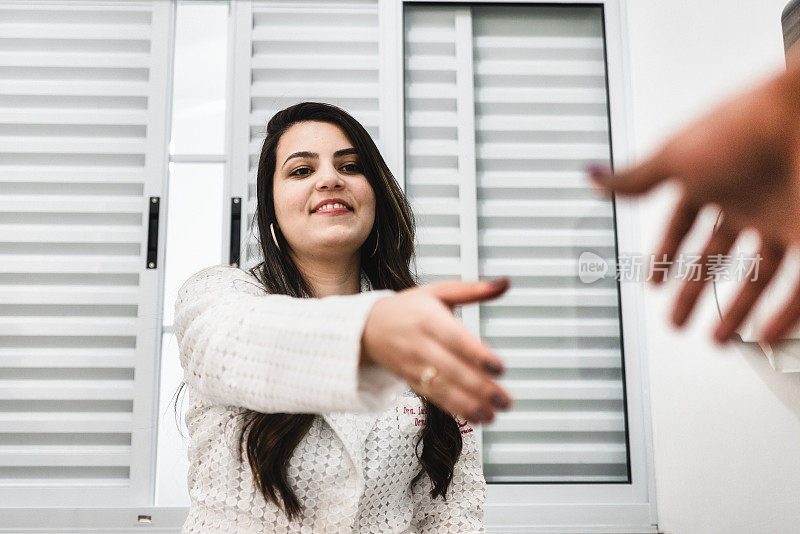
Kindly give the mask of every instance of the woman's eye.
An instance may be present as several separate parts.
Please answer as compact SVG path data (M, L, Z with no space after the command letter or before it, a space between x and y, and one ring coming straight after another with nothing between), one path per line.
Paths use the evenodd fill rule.
M311 171L311 169L307 167L301 167L290 173L290 176L304 176L308 175ZM353 163L343 166L342 168L348 169L349 168L348 172L361 172L360 165ZM299 173L304 170L310 171L307 173Z

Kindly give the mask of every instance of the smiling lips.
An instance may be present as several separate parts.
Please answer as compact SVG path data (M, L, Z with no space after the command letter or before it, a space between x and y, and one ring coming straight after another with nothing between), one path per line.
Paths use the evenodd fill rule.
M312 212L312 214L321 214L336 215L348 213L351 211L346 204L338 202L334 202L330 203L327 203L321 206L317 209Z
M328 209L321 209L311 214L328 215L338 215L347 214L351 211L346 208L330 208Z

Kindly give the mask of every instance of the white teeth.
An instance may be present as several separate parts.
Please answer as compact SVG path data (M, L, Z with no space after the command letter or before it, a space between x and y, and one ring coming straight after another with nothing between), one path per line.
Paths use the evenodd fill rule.
M330 209L345 208L347 207L343 204L337 203L333 204L328 204L324 205L317 209L317 211L322 211Z

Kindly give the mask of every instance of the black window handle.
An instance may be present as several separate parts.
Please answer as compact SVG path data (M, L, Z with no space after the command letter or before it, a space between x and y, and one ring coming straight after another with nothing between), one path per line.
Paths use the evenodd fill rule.
M230 239L229 260L229 264L235 267L238 267L240 262L240 243L241 221L241 197L232 197L231 202L231 218Z
M149 218L148 235L147 252L146 269L157 269L158 240L160 203L160 197L150 197L149 202Z

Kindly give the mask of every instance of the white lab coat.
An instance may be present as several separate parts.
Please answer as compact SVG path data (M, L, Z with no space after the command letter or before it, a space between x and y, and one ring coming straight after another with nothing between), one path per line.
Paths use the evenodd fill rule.
M190 435L188 483L191 501L190 512L181 532L270 533L343 533L484 532L482 520L486 488L475 433L469 423L460 419L463 446L446 499L430 499L431 481L426 473L412 486L409 482L421 469L413 448L424 421L422 401L400 379L379 367L358 367L361 333L373 302L394 293L390 290L373 290L362 271L362 294L309 299L266 294L255 278L244 270L218 265L196 273L181 286L176 303L174 324L189 402L186 420ZM312 427L296 448L287 468L289 482L304 509L301 519L290 523L283 512L257 492L244 450L242 463L236 457L237 416L244 408L265 413L316 413Z

